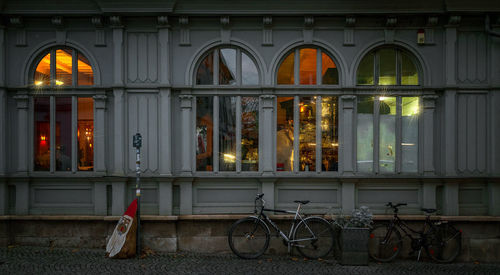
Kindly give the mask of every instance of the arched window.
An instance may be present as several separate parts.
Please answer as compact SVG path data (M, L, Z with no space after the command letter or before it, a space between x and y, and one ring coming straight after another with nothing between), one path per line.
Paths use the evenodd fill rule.
M358 67L357 74L357 85L419 85L419 73L416 61L414 57L405 51L395 48L388 48L385 47L373 50L366 55L361 61Z
M332 58L319 48L298 48L291 51L283 60L279 67L277 75L277 83L280 85L334 85L339 84L337 67Z
M239 48L231 47L219 47L211 50L203 56L196 71L196 84L199 85L257 85L260 83L258 69L253 59L245 52Z
M66 47L62 47L58 48L53 48L44 54L42 58L39 61L35 68L33 79L33 83L36 87L51 86L89 86L94 84L94 79L93 70L88 59L81 53L74 49Z

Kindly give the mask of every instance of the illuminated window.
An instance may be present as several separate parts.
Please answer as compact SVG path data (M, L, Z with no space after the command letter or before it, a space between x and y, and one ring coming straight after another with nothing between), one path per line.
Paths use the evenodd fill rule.
M54 86L90 86L94 84L94 77L93 70L88 59L82 53L70 48L65 47L63 48L54 48L47 52L39 61L35 68L33 80L33 84L37 87Z
M258 127L259 123L259 97L229 96L196 96L196 171L234 171L238 172L243 171L259 171L259 131Z
M282 85L338 85L338 71L333 59L319 48L298 48L289 53L283 60L278 68L277 79L277 84Z
M66 171L70 172L81 171L93 171L94 165L94 103L92 98L88 97L64 96L66 97L50 96L34 97L34 171ZM72 116L75 112L76 116Z
M203 57L196 70L196 74L195 76L197 85L259 85L259 76L256 64L250 57L250 56L239 48L227 47L221 47L210 51Z
M360 96L357 100L357 171L361 173L398 173L402 172L415 173L418 171L418 137L420 106L420 97L392 96Z
M419 85L419 75L415 60L412 56L405 52L398 49L384 47L370 52L362 59L358 67L357 74L357 85Z

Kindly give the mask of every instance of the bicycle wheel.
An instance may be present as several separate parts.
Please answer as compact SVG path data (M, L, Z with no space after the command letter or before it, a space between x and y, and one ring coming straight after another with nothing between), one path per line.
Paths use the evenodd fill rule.
M434 227L432 231L427 235L426 234L428 243L427 248L427 253L434 261L442 263L448 263L453 261L457 258L461 251L461 232L449 224L445 223Z
M368 246L370 255L374 260L382 262L387 262L391 261L396 258L400 251L402 246L402 240L400 232L394 227L390 227L389 225L385 224L379 224L374 226L370 232Z
M294 246L296 246L300 254L309 259L316 259L325 257L332 251L335 238L333 229L327 221L319 217L309 217L299 223L294 233L292 241Z
M267 250L270 239L270 233L268 228L263 221L254 217L249 217L238 220L234 223L230 229L228 235L229 246L234 253L241 258L248 259L253 259L259 257Z

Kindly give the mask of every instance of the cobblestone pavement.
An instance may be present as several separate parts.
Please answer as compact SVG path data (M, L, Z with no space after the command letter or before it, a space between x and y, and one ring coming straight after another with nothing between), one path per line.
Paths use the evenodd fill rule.
M242 260L231 254L157 253L151 251L141 259L114 260L104 257L104 250L98 249L83 249L32 247L2 247L0 251L0 274L211 274L306 274L445 274L500 274L500 263L489 264L485 263L456 263L443 265L429 262L420 262L399 260L392 263L372 263L368 266L341 266L332 259L318 260L313 261L291 256L264 255L256 260Z

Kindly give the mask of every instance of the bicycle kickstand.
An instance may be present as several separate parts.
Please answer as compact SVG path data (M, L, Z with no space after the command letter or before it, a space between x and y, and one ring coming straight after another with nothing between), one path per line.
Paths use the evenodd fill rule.
M417 257L417 263L420 259L422 250L422 247L420 247Z

